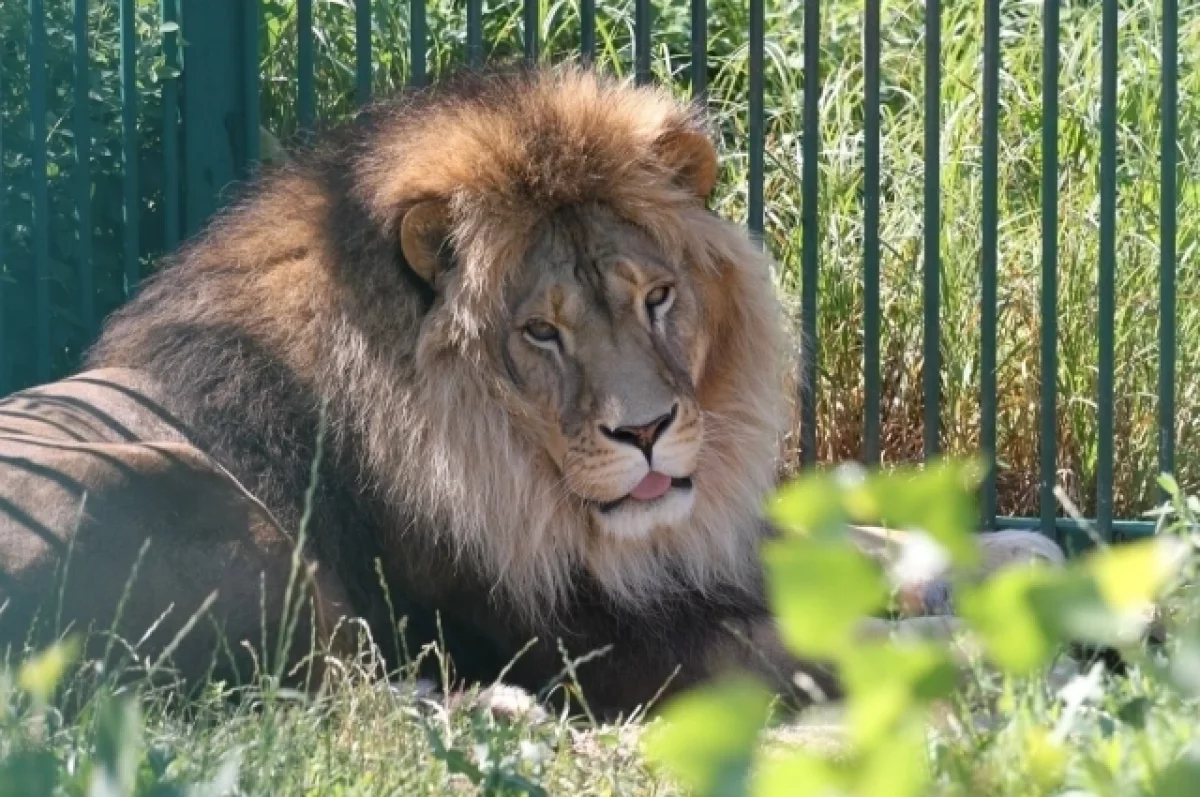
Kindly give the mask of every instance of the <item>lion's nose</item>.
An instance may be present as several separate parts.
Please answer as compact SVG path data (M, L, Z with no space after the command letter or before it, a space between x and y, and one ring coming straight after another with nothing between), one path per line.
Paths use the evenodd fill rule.
M600 429L610 439L633 446L641 450L649 461L654 445L667 430L677 415L678 404L672 406L671 410L646 424L621 426L614 429L601 425Z

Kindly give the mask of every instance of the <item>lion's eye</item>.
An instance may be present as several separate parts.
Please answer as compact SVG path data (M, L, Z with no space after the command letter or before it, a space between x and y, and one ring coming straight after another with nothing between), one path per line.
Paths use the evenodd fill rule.
M652 320L667 309L673 297L673 292L671 286L661 285L648 292L645 297L644 302L649 316Z
M555 326L541 319L534 319L524 324L524 334L533 342L539 344L545 344L554 343L559 340L559 333Z

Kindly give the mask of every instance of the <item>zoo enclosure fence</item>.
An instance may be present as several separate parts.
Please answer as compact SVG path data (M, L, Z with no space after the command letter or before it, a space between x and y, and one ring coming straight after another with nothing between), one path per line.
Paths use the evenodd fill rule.
M107 0L119 13L119 62L103 66L119 74L120 152L94 152L88 131L90 84L88 0L74 0L71 6L72 80L75 102L74 256L68 264L51 258L50 237L63 234L48 199L47 26L58 24L44 0L28 0L27 75L0 74L0 97L6 83L24 86L29 111L28 156L31 169L29 248L32 308L5 318L4 236L0 236L0 394L60 376L72 367L78 351L58 343L56 328L64 314L91 336L97 328L94 248L104 243L93 210L94 179L102 172L121 186L108 239L123 264L122 296L128 296L140 280L146 249L138 172L145 155L138 129L137 62L148 55L135 30L136 0ZM161 0L161 71L159 78L161 177L157 249L168 252L200 228L222 202L223 189L248 175L260 156L260 0ZM1001 0L984 0L981 256L980 447L992 465L981 496L985 528L1037 528L1048 535L1079 540L1083 525L1058 514L1056 496L1056 378L1043 378L1039 391L1039 517L999 517L996 498L998 173ZM1114 367L1117 127L1117 0L1103 0L1099 243L1098 432L1095 527L1106 540L1152 533L1153 523L1113 518ZM1178 8L1177 0L1162 0L1159 307L1157 426L1159 471L1173 473L1175 462ZM880 0L863 3L864 159L862 276L864 288L864 368L863 462L880 460ZM940 423L940 171L941 2L925 0L924 209L922 274L924 457L938 456ZM801 459L806 466L815 463L818 276L821 255L817 236L821 2L804 2L801 307L806 346L801 411ZM1040 360L1042 374L1057 374L1059 4L1043 3L1041 211L1042 215ZM745 223L761 236L764 225L764 0L748 0L748 181ZM297 0L296 113L300 130L313 131L316 121L313 0ZM372 11L406 0L355 0L355 87L359 105L372 100ZM694 98L705 101L708 77L708 0L690 0L690 63L686 75ZM650 82L655 10L650 0L634 0L633 70L636 81ZM408 0L410 81L418 86L428 81L426 0ZM466 0L466 60L473 66L485 61L483 0ZM593 59L597 48L595 0L579 0L580 58ZM539 60L539 1L523 0L522 45L526 59ZM63 268L72 271L79 287L75 308L52 308L51 283ZM6 223L0 183L0 230Z

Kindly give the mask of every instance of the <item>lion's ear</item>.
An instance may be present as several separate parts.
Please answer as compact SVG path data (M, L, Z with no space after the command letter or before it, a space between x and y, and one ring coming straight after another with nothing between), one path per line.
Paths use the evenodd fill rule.
M447 245L449 232L449 209L445 202L440 200L426 200L410 208L403 216L400 233L402 254L411 269L432 287L437 276L452 265Z
M709 139L699 132L684 129L672 131L660 137L656 143L656 148L659 156L676 175L679 182L690 190L703 201L707 199L716 184L718 173L718 163L716 151Z

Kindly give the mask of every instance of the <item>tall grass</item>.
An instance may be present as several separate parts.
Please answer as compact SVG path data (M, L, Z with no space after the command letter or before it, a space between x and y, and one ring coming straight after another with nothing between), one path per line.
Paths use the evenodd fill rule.
M1133 516L1155 501L1159 228L1158 203L1160 4L1152 0L1124 0L1120 18L1115 504L1118 515ZM1041 3L1012 1L1002 8L998 385L999 509L1004 514L1036 512L1040 309ZM833 0L822 3L818 415L819 457L829 462L860 455L863 405L862 207L863 177L861 3ZM1097 426L1097 292L1099 187L1100 3L1072 0L1063 4L1060 61L1058 480L1086 512L1094 511ZM923 3L910 0L885 3L882 24L882 426L885 463L919 458L922 438L921 325L923 102ZM979 439L982 3L949 3L943 9L941 199L942 443L951 452L972 451ZM1200 267L1200 69L1200 3L1180 3L1178 314L1178 478L1188 486L1200 479ZM789 299L800 289L802 18L802 0L771 0L766 17L766 243L777 260L779 285ZM747 172L748 22L745 4L712 0L709 13L709 109L720 136L723 168L715 208L731 219L745 217ZM5 141L5 232L9 278L28 282L20 255L28 246L28 199L20 193L29 156L14 138L28 123L16 75L24 45L21 34L5 40L5 90L0 92ZM294 0L269 0L263 3L261 78L264 125L287 143L296 131L296 12ZM318 114L322 124L336 123L354 110L354 3L350 0L315 2ZM51 152L61 232L57 237L56 310L69 327L72 302L70 179L70 70L53 70ZM375 2L373 91L384 97L405 84L409 72L407 3ZM686 4L656 4L653 68L658 79L687 95L689 21ZM465 3L439 0L428 3L430 73L435 74L466 61ZM600 4L597 63L624 75L632 72L633 0ZM145 163L156 158L157 0L138 0L142 20ZM578 3L542 2L540 35L547 58L568 57L579 45ZM485 50L491 59L521 53L521 2L502 0L485 6ZM115 74L109 66L95 75L94 136L115 147ZM111 65L115 57L115 2L94 3L94 61ZM20 285L9 290L9 340L29 316ZM160 227L154 184L144 184L143 227L152 238ZM0 11L7 32L28 29L20 4L6 0ZM51 48L66 61L71 48L61 25L50 31ZM87 339L83 332L60 342L65 363ZM68 19L65 0L47 0L56 19Z

